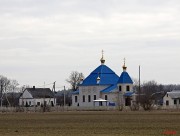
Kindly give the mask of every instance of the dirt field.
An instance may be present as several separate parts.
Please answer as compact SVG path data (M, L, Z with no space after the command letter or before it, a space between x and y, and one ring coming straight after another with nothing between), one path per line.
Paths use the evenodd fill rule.
M156 136L171 135L175 135L180 136L180 113L176 112L117 112L119 111L105 112L97 112L71 112L49 113L0 113L0 136Z

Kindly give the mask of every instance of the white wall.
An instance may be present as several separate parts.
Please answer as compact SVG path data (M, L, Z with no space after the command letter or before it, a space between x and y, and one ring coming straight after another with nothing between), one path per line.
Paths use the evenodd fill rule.
M101 96L102 99L105 99L105 95L107 95L108 99L107 98L108 102L108 106L110 101L111 102L112 102L116 104L117 106L118 100L118 95L117 90L116 92L106 93L102 93Z
M56 104L56 97L55 99L53 98L33 98L31 94L26 90L25 90L19 100L19 104L20 106L24 105L25 107L26 103L26 101L28 105L31 106L36 106L38 101L39 103L40 101L40 105L45 103L43 102L46 101L47 105L51 105L51 100L55 106Z
M123 103L124 106L125 104L125 98L121 96L118 92L120 91L116 90L112 91L114 92L108 93L100 93L100 91L108 87L109 86L80 86L79 89L79 95L72 95L72 106L77 106L79 103L79 106L84 107L90 107L94 106L94 101L93 103L94 97L94 95L96 95L96 99L100 98L105 99L105 95L109 96L108 97L109 104L109 102L113 102L117 105L120 105L118 104ZM129 86L129 90L128 92L132 92L133 90L133 84L118 84L118 86L120 85L122 86L122 90L121 93L123 94L127 92L126 89L126 86ZM92 96L91 97L91 102L88 102L88 95ZM78 96L78 102L75 102L75 96ZM134 96L132 96L134 102L136 99L136 97ZM83 94L85 97L85 102L83 102ZM96 106L97 106L100 104L96 102L95 105ZM107 105L105 104L107 103L103 103L103 106Z
M180 108L180 99L177 99L177 103L175 106L174 102L174 98L173 100L169 95L166 94L163 98L163 107L166 108ZM169 106L166 105L166 101L169 101Z
M28 99L33 98L31 94L26 90L25 90L20 98L30 98Z
M127 92L132 92L133 90L133 84L118 84L118 89L119 91L119 86L121 86L122 91L121 92L125 93L126 91L126 87L129 86L130 88L129 87L130 91Z
M94 95L96 95L96 99L101 98L100 93L100 91L108 87L109 86L80 86L79 89L79 97L78 101L79 99L78 103L79 101L79 106L84 107L89 107L94 106L94 101L93 103L94 97ZM88 95L92 96L91 97L91 102L88 102ZM85 95L85 102L83 102L83 95Z
M42 98L35 99L27 98L20 98L19 101L19 105L22 106L24 102L24 107L26 105L26 101L28 105L31 106L36 106L39 101L40 105L45 103L44 102L45 100L47 105L51 105L51 100L55 106L56 104L56 97L54 101L54 98L44 98L46 99Z

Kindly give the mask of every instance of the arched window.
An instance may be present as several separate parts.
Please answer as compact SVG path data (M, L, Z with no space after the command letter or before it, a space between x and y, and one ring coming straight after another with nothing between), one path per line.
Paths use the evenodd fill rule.
M108 96L106 94L105 96L105 100L108 100Z
M126 86L126 91L130 91L130 86L128 86L130 85Z
M120 84L119 89L119 91L122 91L122 88Z
M85 102L85 95L83 95L83 102Z
M88 95L88 102L91 102L91 97L92 96Z
M77 96L75 96L75 104L77 101Z

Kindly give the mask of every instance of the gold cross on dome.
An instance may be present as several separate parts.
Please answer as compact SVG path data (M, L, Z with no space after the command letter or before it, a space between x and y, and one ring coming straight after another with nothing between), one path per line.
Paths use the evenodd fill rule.
M124 57L124 67L125 65L126 57L125 59Z

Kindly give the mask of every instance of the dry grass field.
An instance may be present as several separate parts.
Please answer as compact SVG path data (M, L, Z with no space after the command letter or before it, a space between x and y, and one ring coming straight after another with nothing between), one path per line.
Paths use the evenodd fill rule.
M80 112L71 112L49 113L0 113L0 136L156 136L171 135L175 135L180 136L180 113L176 112L121 112L115 111L109 112L111 111L87 112Z

